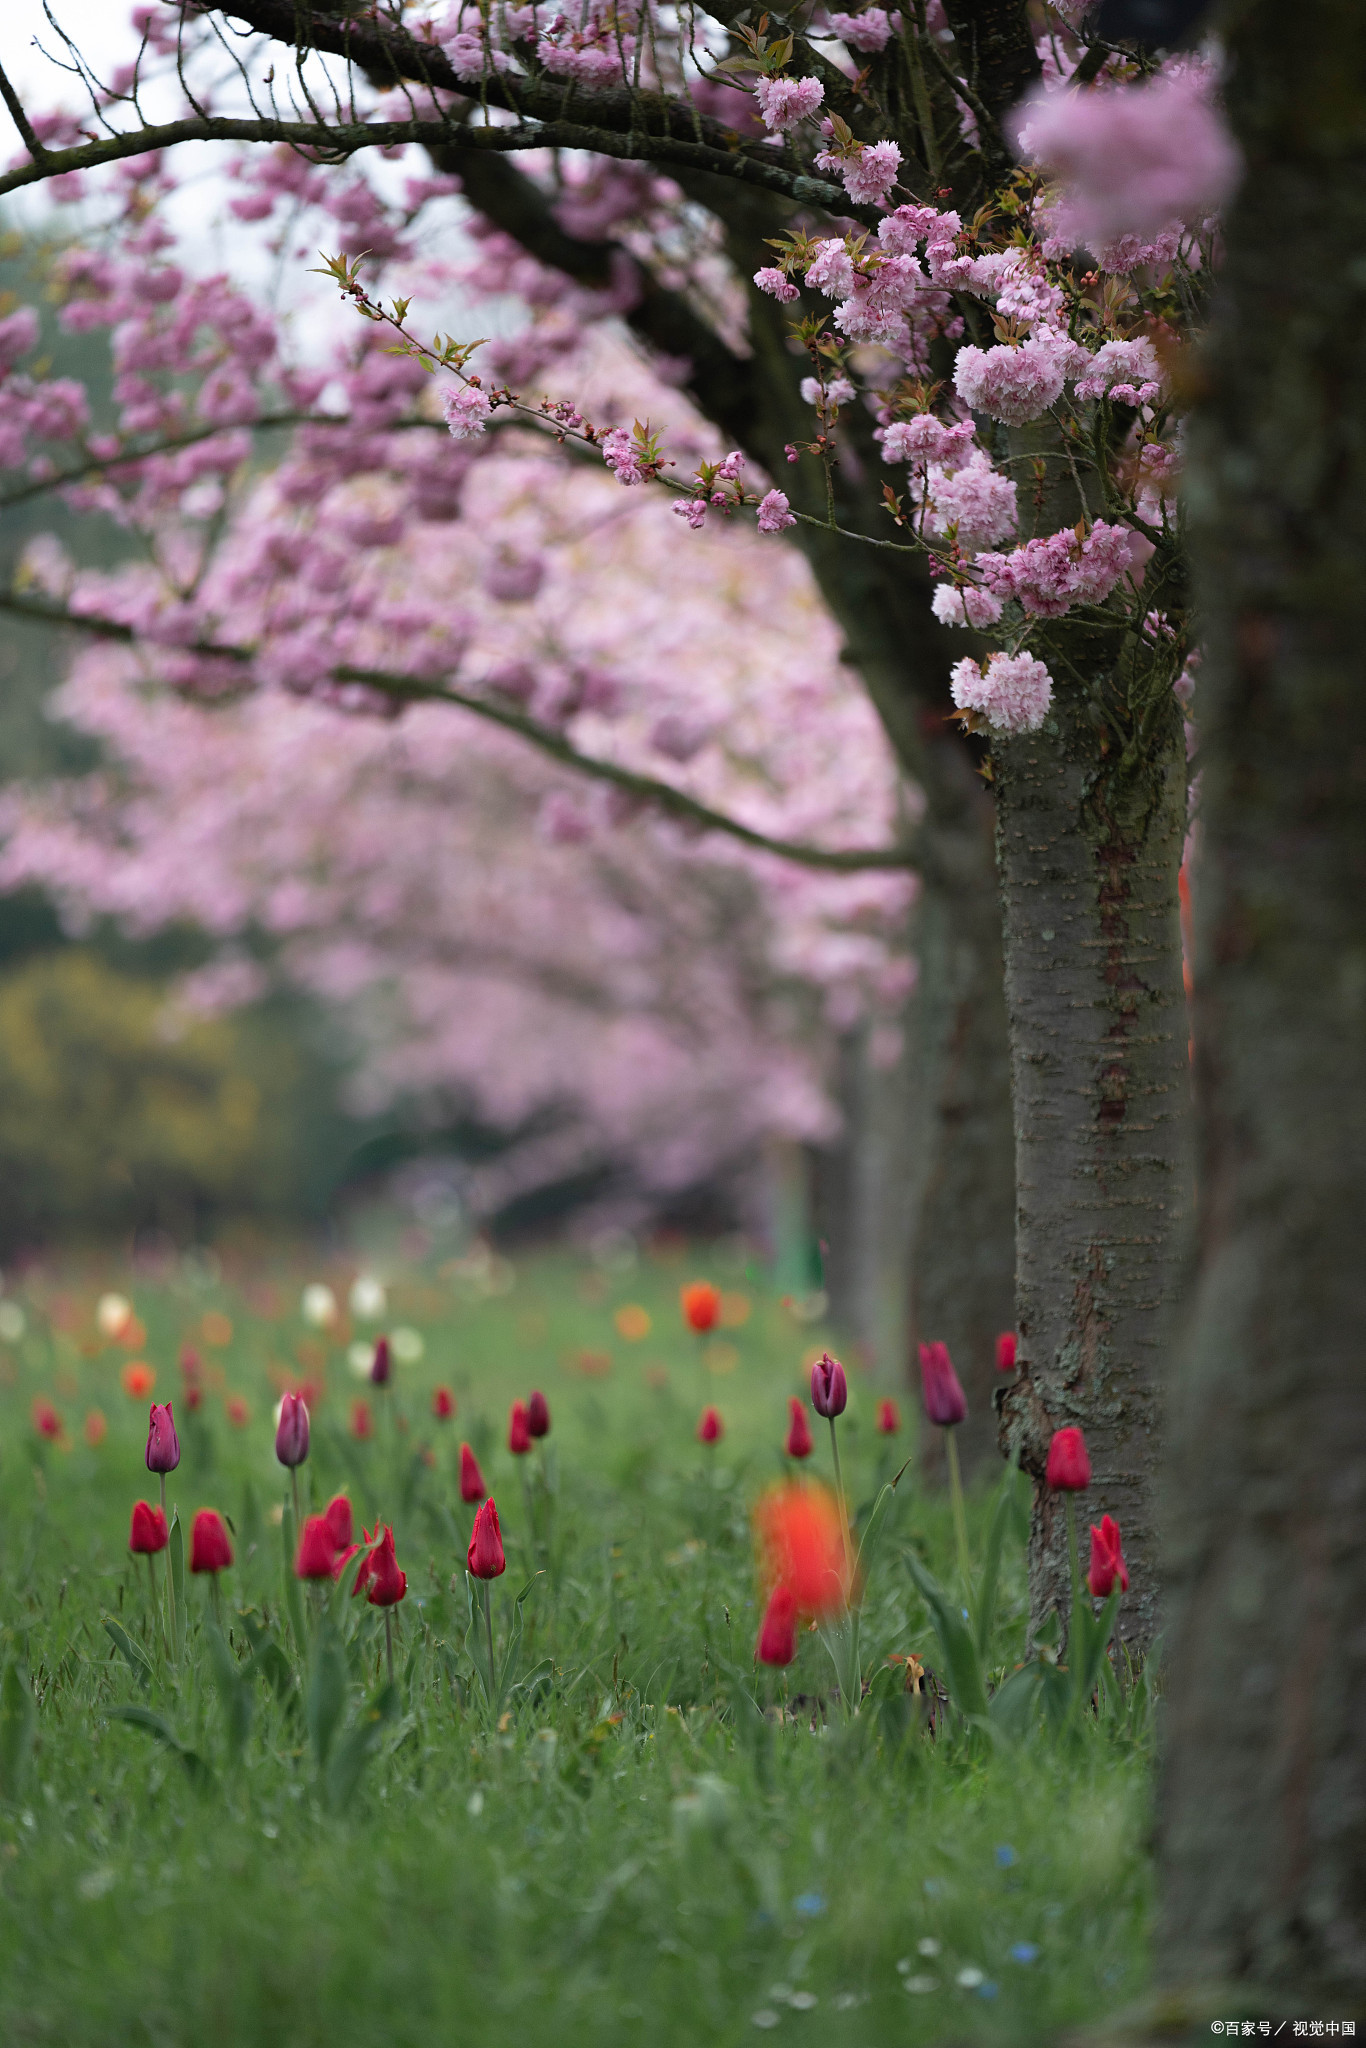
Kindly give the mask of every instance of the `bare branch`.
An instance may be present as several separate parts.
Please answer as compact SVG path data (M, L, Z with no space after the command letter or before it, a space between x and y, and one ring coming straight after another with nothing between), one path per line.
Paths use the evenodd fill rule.
M34 131L22 103L5 71L0 66L0 92L24 143L36 163L44 159L48 153Z
M718 831L747 846L809 868L839 872L910 869L915 863L913 847L830 849L779 839L754 829L658 779L585 754L555 729L513 707L449 684L385 670L344 665L330 671L329 681L361 684L401 704L424 702L453 705L518 736L548 757L701 829ZM11 593L0 593L0 610L53 626L77 629L129 645L147 641L125 623L95 615L74 615L61 606ZM176 651L229 661L247 667L255 657L252 649L228 644L197 642Z

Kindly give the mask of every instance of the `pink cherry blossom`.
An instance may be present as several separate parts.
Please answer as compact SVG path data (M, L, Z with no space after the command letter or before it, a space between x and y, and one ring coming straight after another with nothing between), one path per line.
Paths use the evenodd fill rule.
M954 387L968 405L1006 423L1019 426L1037 417L1061 397L1066 378L1065 363L1057 350L1041 340L1032 339L1019 346L999 345L986 350L970 345L959 350L954 369Z
M961 709L979 713L995 731L1010 735L1038 731L1046 717L1052 701L1052 680L1044 663L1024 652L1013 656L997 652L989 657L985 672L970 657L955 664L950 680L952 700Z
M756 81L755 94L763 121L771 133L786 133L799 126L802 121L813 116L824 101L824 86L819 80L811 77L798 78L774 77Z

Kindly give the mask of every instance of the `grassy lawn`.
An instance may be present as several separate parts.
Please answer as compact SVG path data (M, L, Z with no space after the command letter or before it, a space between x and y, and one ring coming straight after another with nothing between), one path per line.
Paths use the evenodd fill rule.
M943 1713L933 1735L899 1690L842 1716L823 1642L807 1633L786 1673L757 1672L752 1502L781 1472L787 1394L807 1391L806 1360L832 1334L799 1322L736 1253L664 1253L607 1270L569 1258L407 1265L393 1281L382 1328L406 1331L393 1387L380 1395L354 1377L347 1352L381 1325L350 1326L345 1268L264 1251L143 1276L71 1262L10 1285L0 1330L0 1767L0 2040L16 2044L267 2044L740 2043L765 2035L841 2048L887 2043L1044 2042L1135 1995L1145 1973L1147 1729L1111 1721L1009 1742ZM317 1387L303 1510L347 1490L359 1523L391 1522L409 1593L395 1613L395 1691L387 1692L382 1614L340 1589L285 1589L288 1477L273 1457L275 1399L305 1376ZM221 1582L225 1670L206 1577L185 1576L180 1661L163 1646L164 1553L153 1608L146 1562L126 1550L133 1500L158 1496L143 1460L149 1395L124 1391L144 1361L175 1405L183 1456L167 1487L184 1526L205 1505L230 1518L237 1558ZM899 1486L864 1602L864 1680L894 1652L943 1666L907 1553L953 1586L955 1549L947 1502L920 1492L913 1465ZM499 1507L509 1564L491 1599L501 1655L521 1588L531 1581L507 1692L490 1712L463 1565L471 1515L455 1484L460 1441L471 1442ZM914 1444L874 1433L876 1389L855 1370L840 1441L857 1520ZM1006 1670L1023 1654L1023 1556L1011 1537L990 1661ZM524 1461L505 1448L508 1404L536 1386L549 1396L552 1434ZM723 1286L723 1328L705 1343L682 1326L677 1289L699 1273ZM341 1307L330 1331L309 1328L299 1306L307 1281L329 1281ZM97 1329L96 1300L111 1287L130 1298L137 1322L112 1342ZM201 1357L202 1406L188 1413L177 1358L187 1342ZM968 1500L974 1564L983 1556L990 1497ZM704 1449L694 1431L705 1402L721 1408L724 1438ZM830 1478L829 1436L818 1422L812 1469ZM454 1390L455 1417L432 1416L436 1385ZM43 1399L58 1411L59 1440L34 1424ZM353 1434L355 1399L369 1399L371 1435ZM328 1699L341 1718L320 1766Z

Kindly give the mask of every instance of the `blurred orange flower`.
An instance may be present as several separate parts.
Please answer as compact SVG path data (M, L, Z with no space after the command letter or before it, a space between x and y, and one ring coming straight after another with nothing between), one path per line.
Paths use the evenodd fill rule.
M104 1413L97 1407L89 1410L85 1418L83 1429L85 1440L92 1448L97 1448L103 1441L107 1432L107 1422Z
M233 1335L233 1324L225 1314L215 1310L209 1310L203 1315L200 1327L203 1340L206 1344L220 1348L231 1343Z
M120 1381L125 1393L132 1399L141 1401L150 1394L156 1383L156 1371L144 1360L130 1360L120 1370Z
M754 1514L761 1577L767 1592L781 1583L791 1591L801 1615L821 1620L839 1611L849 1600L850 1580L842 1517L838 1502L828 1489L817 1483L788 1483L773 1487L759 1499Z
M721 1294L719 1308L719 1323L722 1328L738 1328L746 1324L752 1314L752 1303L749 1296L739 1291L726 1291Z
M649 1335L653 1322L648 1311L638 1303L626 1303L617 1309L614 1316L615 1327L622 1338L630 1343L640 1341Z
M719 1291L710 1281L700 1280L685 1284L680 1290L680 1304L684 1320L693 1331L703 1335L716 1325L720 1314L721 1296Z

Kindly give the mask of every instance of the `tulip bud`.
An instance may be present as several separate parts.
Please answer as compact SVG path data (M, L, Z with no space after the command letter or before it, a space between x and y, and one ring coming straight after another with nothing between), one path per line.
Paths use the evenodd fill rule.
M1051 1441L1046 1466L1046 1483L1057 1491L1074 1491L1087 1489L1091 1480L1091 1468L1083 1433L1079 1427L1069 1426L1056 1431Z
M136 1554L154 1554L166 1548L169 1540L169 1532L165 1515L161 1508L152 1506L144 1501L138 1501L132 1510L129 1549Z
M63 1427L60 1415L51 1402L39 1397L32 1402L31 1417L35 1430L47 1440L55 1442L61 1439Z
M370 1370L370 1382L376 1386L386 1386L392 1377L392 1363L389 1339L381 1334L376 1340L373 1358Z
M150 1410L148 1435L145 1458L148 1471L163 1475L176 1469L180 1461L180 1449L172 1415L172 1405L169 1401L163 1405L152 1403Z
M685 1322L697 1335L705 1334L718 1324L720 1310L720 1292L711 1282L695 1281L680 1288L680 1304Z
M373 1436L373 1417L368 1403L362 1398L358 1398L352 1403L350 1426L351 1435L358 1441L367 1441Z
M813 1443L805 1405L798 1396L789 1396L790 1425L785 1445L786 1456L796 1459L804 1459L812 1453Z
M698 1441L704 1444L714 1444L722 1438L724 1431L722 1419L717 1407L709 1405L703 1412L698 1424L696 1433Z
M922 1396L928 1419L942 1427L952 1427L962 1422L967 1414L966 1400L952 1363L947 1346L942 1341L919 1345L919 1359L922 1381Z
M303 1463L308 1456L310 1436L310 1420L307 1406L301 1395L287 1391L283 1397L275 1444L275 1453L278 1461L287 1468L295 1468Z
M837 1418L845 1410L847 1403L847 1381L843 1365L826 1351L811 1369L812 1404L818 1414L829 1419Z
M406 1575L397 1565L392 1527L385 1525L381 1537L378 1525L374 1534L379 1537L362 1562L352 1594L353 1598L365 1587L369 1604L386 1607L398 1604L406 1595Z
M1129 1577L1122 1553L1121 1534L1118 1524L1107 1513L1099 1527L1090 1525L1091 1550L1088 1584L1094 1598L1103 1599L1109 1597L1117 1578L1122 1591L1128 1591Z
M340 1550L348 1549L353 1540L352 1504L347 1496L339 1494L330 1501L323 1514L332 1533L336 1547Z
M889 1435L898 1434L900 1427L900 1417L898 1405L894 1399L886 1397L879 1402L876 1419L876 1428L878 1433Z
M486 1580L502 1575L506 1568L506 1564L495 1501L491 1497L485 1501L476 1514L467 1555L467 1568L472 1576Z
M459 1478L461 1498L467 1505L483 1500L487 1492L476 1457L468 1443L462 1443L460 1449L460 1471Z
M546 1398L540 1390L534 1390L527 1401L527 1426L532 1439L541 1439L549 1434L551 1426L550 1414Z
M792 1662L796 1653L796 1628L797 1608L794 1594L781 1583L774 1587L762 1620L756 1650L757 1661L772 1666L786 1666Z
M217 1512L210 1509L201 1509L196 1514L192 1523L190 1565L191 1572L215 1574L233 1563L233 1553L225 1526Z
M519 1456L529 1453L531 1442L527 1405L519 1399L515 1399L512 1404L509 1417L508 1448L513 1455Z
M996 1364L998 1372L1007 1373L1015 1371L1017 1359L1017 1339L1014 1331L1000 1333L996 1340Z
M332 1577L338 1546L329 1517L325 1514L314 1514L306 1518L296 1551L295 1566L296 1575L303 1580L319 1580Z
M456 1411L456 1401L452 1392L447 1386L438 1386L434 1391L432 1399L432 1413L437 1420L442 1421L452 1418Z

